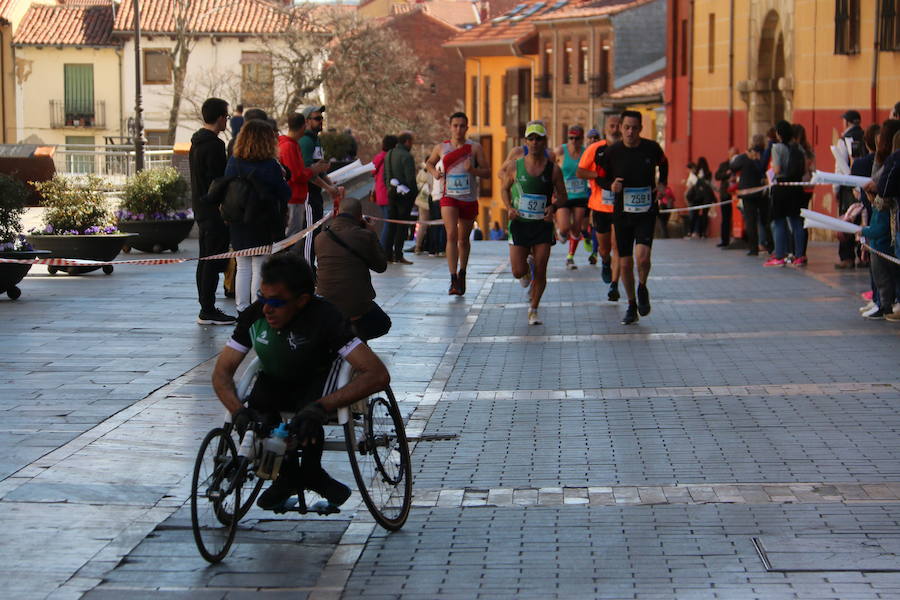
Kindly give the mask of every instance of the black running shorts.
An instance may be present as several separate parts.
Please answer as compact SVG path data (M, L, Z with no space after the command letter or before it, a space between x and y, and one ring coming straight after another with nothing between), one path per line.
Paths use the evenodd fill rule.
M598 234L608 234L610 233L613 221L613 212L603 212L594 210L592 213L592 224L594 231Z
M649 212L637 214L627 213L615 215L613 219L618 253L620 257L632 257L634 244L641 244L652 248L657 213L654 209Z
M510 222L508 227L509 235L509 244L516 246L531 247L543 244L549 244L551 245L555 243L553 226L552 222L542 221L530 221L514 219Z

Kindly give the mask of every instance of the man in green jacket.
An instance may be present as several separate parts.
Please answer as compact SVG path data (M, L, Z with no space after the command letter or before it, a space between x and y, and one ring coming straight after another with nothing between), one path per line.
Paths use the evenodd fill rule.
M398 143L395 148L389 151L385 158L384 167L384 181L388 190L389 212L389 218L404 221L410 220L410 213L418 190L416 182L416 171L415 162L410 152L413 142L413 136L411 132L403 132L398 137ZM413 263L403 257L403 245L408 235L408 225L396 223L388 223L388 248L386 248L389 262L408 264Z

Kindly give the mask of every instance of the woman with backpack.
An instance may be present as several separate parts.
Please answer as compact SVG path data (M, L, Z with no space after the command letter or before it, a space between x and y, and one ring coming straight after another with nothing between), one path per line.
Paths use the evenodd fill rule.
M793 234L794 246L797 252L804 252L807 234L803 226L803 220L800 216L800 207L802 202L803 188L796 186L782 186L776 185L771 188L772 207L771 211L775 241L775 254L762 266L769 267L783 267L786 263L788 240L788 221ZM806 168L806 158L802 150L794 141L793 125L782 119L775 126L778 142L772 146L771 161L776 183L802 181Z
M265 120L250 120L245 122L236 139L233 154L226 165L225 178L231 178L222 208L223 214L229 226L232 249L241 250L270 244L283 238L285 229L285 216L291 191L283 169L278 161L278 143L275 129ZM238 257L235 287L237 311L243 311L251 304L260 288L262 264L268 255Z
M707 159L701 156L696 165L688 165L691 170L691 175L688 179L689 188L685 196L687 203L691 207L714 203L717 201L713 188L710 183L711 171ZM706 237L708 208L690 210L690 237L694 239Z

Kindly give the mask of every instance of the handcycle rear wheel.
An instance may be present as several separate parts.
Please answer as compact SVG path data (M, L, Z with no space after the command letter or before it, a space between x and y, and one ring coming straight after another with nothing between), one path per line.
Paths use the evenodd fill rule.
M243 474L239 472L237 451L230 435L221 428L215 428L208 433L201 444L194 466L191 490L191 519L193 535L200 553L209 563L217 563L226 556L234 540L238 518L234 517L236 507L241 506L240 497Z
M399 530L407 519L411 505L412 491L412 475L410 454L402 417L392 391L388 386L383 392L375 394L365 401L365 412L353 414L344 427L346 445L352 469L362 498L373 517L385 529L393 531Z

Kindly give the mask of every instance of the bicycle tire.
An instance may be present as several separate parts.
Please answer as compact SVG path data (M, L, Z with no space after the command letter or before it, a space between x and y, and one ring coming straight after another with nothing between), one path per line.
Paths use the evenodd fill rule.
M233 467L237 461L237 451L230 435L221 428L215 428L208 433L202 442L196 458L192 477L191 496L191 521L194 540L202 557L212 564L220 562L227 554L234 540L237 522L235 518L228 519L224 516L230 514L224 506L232 495L231 506L240 506L240 485L235 485L227 480L229 466ZM215 442L211 465L206 464L207 453ZM223 492L219 488L224 482L226 486ZM224 494L212 498L212 494Z
M366 413L353 415L344 426L345 442L353 473L362 499L375 520L384 528L390 531L399 530L406 522L411 507L412 491L412 478L411 459L403 421L392 390L388 387L380 394L375 394L366 401ZM389 420L375 411L386 411Z
M242 502L237 513L236 518L238 522L244 517L253 505L263 486L264 480L258 478L252 470L252 463L246 465L241 484L241 496ZM231 427L232 441L237 449L239 448L242 437L238 437L235 429ZM229 518L227 512L224 517Z

